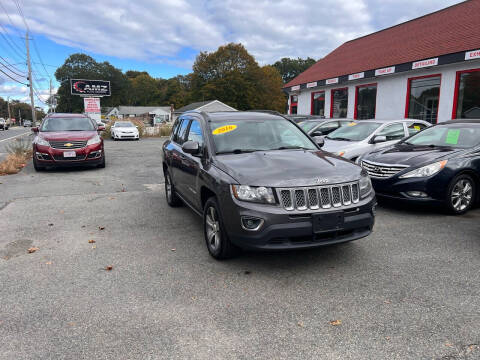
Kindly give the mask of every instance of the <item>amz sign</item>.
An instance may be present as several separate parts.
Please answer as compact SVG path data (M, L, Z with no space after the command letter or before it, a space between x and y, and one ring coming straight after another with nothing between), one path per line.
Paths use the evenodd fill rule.
M110 96L111 94L110 85L110 81L94 80L71 79L71 95L90 96Z

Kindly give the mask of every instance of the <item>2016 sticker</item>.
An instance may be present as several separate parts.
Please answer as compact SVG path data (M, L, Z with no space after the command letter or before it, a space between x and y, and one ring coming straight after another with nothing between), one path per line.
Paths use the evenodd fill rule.
M212 132L213 135L219 135L227 133L233 131L237 128L237 125L227 125L217 128L214 130Z

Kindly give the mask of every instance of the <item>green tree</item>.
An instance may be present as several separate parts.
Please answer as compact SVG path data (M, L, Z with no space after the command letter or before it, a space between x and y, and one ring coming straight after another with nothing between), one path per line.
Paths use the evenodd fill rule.
M59 96L57 110L59 112L71 112L80 113L84 111L83 99L77 95L71 95L70 86L70 79L90 79L111 81L111 96L102 98L101 103L102 106L115 106L126 102L126 92L128 88L128 79L120 70L114 67L109 62L98 63L91 57L85 54L78 53L72 55L67 58L63 65L56 70L55 76L60 85L57 94Z
M201 52L196 58L191 76L191 100L198 101L217 99L239 110L262 109L283 110L283 104L280 108L273 99L280 99L283 95L281 90L281 78L279 73L271 68L260 68L253 56L249 54L243 45L231 43L220 47L213 53ZM280 82L275 81L275 76Z
M279 61L275 62L273 65L280 73L284 83L288 82L313 65L317 62L309 57L305 59L298 58L296 59L287 58L283 58Z

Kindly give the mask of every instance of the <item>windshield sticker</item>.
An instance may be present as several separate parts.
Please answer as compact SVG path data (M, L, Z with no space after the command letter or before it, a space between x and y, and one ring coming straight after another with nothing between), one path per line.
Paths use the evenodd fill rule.
M457 145L460 133L460 131L459 129L455 130L451 129L453 130L448 130L445 142L447 143L445 144Z
M349 126L354 126L358 124L356 122L352 122L347 125Z
M227 125L217 128L214 130L212 132L213 135L219 135L227 133L233 131L237 128L237 125Z
M416 131L420 131L421 130L420 127L421 126L415 125L414 128Z

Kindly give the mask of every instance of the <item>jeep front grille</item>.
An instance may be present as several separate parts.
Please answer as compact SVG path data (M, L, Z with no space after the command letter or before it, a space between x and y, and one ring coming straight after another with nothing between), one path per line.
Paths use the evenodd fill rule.
M283 188L277 189L277 194L282 207L287 210L309 210L336 208L349 205L353 203L354 204L359 202L359 186L357 182L351 183L328 186L323 186L291 188Z
M378 178L388 178L393 176L408 167L407 165L392 165L382 164L366 161L362 161L361 165L368 173L371 177Z

